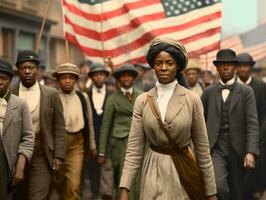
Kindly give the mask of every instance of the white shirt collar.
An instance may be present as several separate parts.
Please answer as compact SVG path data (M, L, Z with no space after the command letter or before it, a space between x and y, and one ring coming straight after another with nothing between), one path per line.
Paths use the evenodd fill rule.
M98 92L98 90L101 94L102 93L106 91L106 85L105 84L100 88L99 88L94 85L93 86L92 88L93 92Z
M252 79L252 78L250 75L248 79L245 83L238 77L237 80L239 83L249 85L251 83Z
M234 84L235 80L235 77L234 77L225 83L220 79L220 81L219 82L223 85L230 85Z
M126 89L122 87L121 86L121 91L124 95L125 94L128 92L132 95L133 91L133 87L129 88L130 89Z
M37 81L36 81L34 85L29 88L25 87L22 83L23 82L20 82L20 86L19 87L21 91L38 91L39 89L39 85Z
M162 91L162 93L174 90L174 89L178 83L177 80L174 80L173 82L166 84L162 84L157 81L156 84L157 90L160 94Z

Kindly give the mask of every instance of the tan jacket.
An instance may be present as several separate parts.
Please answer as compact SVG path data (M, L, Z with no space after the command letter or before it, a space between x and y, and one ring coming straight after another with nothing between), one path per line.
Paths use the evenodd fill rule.
M199 96L193 92L190 91L179 85L178 84L170 100L167 109L165 119L165 125L180 148L190 145L192 140L195 149L195 153L200 168L203 174L203 178L205 183L206 196L216 194L216 188L214 172L212 162L210 155L209 146L202 104ZM138 97L135 104L129 139L127 152L120 184L120 187L130 188L133 179L141 162L143 156L146 140L150 143L165 148L169 147L169 143L166 136L162 131L147 102L147 93L144 93ZM148 93L153 99L156 106L157 93L155 88L148 92Z

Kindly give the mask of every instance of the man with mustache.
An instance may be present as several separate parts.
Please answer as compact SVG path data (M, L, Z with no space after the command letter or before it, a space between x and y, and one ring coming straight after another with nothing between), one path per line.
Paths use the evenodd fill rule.
M202 100L207 128L212 159L216 178L217 192L217 196L219 200L227 200L231 199L238 200L243 200L243 184L244 170L248 169L249 170L255 168L255 158L259 153L258 145L259 139L258 121L255 98L252 89L249 87L238 83L235 78L235 70L239 63L233 50L229 49L221 49L216 56L216 60L212 62L216 67L221 79L218 83L206 88L202 95Z
M52 174L60 169L62 163L65 158L65 135L66 137L62 105L59 98L58 92L54 89L39 84L37 80L38 68L40 63L39 56L34 51L28 50L24 50L18 54L16 62L17 72L20 78L20 82L10 88L11 92L26 101L30 109L35 137L35 143L33 155L31 162L26 171L25 181L18 187L18 197L22 199L37 200L47 200L49 192Z

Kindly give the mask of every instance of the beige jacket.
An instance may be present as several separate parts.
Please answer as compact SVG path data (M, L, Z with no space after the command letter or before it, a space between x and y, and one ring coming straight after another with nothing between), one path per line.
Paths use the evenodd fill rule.
M173 95L170 100L167 109L165 119L165 125L180 148L190 145L191 141L193 142L196 157L200 168L202 172L205 185L206 196L216 194L216 188L214 172L212 162L210 155L209 146L205 122L203 113L203 109L201 101L198 95L179 85L177 85ZM130 188L133 179L140 165L144 152L146 140L150 143L165 148L169 147L167 138L160 128L158 123L151 110L147 101L147 93L144 93L138 97L135 104L133 116L129 138L128 145L123 171L120 184L120 187ZM148 92L148 93L153 99L155 104L157 97L156 87ZM179 177L170 177L174 179ZM142 176L146 176L144 172Z

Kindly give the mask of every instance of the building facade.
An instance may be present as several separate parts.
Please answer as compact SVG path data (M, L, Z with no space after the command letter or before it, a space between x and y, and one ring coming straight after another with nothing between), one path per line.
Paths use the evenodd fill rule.
M13 63L18 52L25 49L35 49L36 41L40 31L43 17L47 8L48 0L0 0L0 56L8 58ZM83 54L72 44L69 45L70 54L70 58L67 61L66 54L65 42L64 38L63 29L62 8L60 0L51 0L51 2L46 21L38 52L40 56L41 64L46 66L48 68L53 68L57 65L64 62L70 61L78 65L84 58Z

